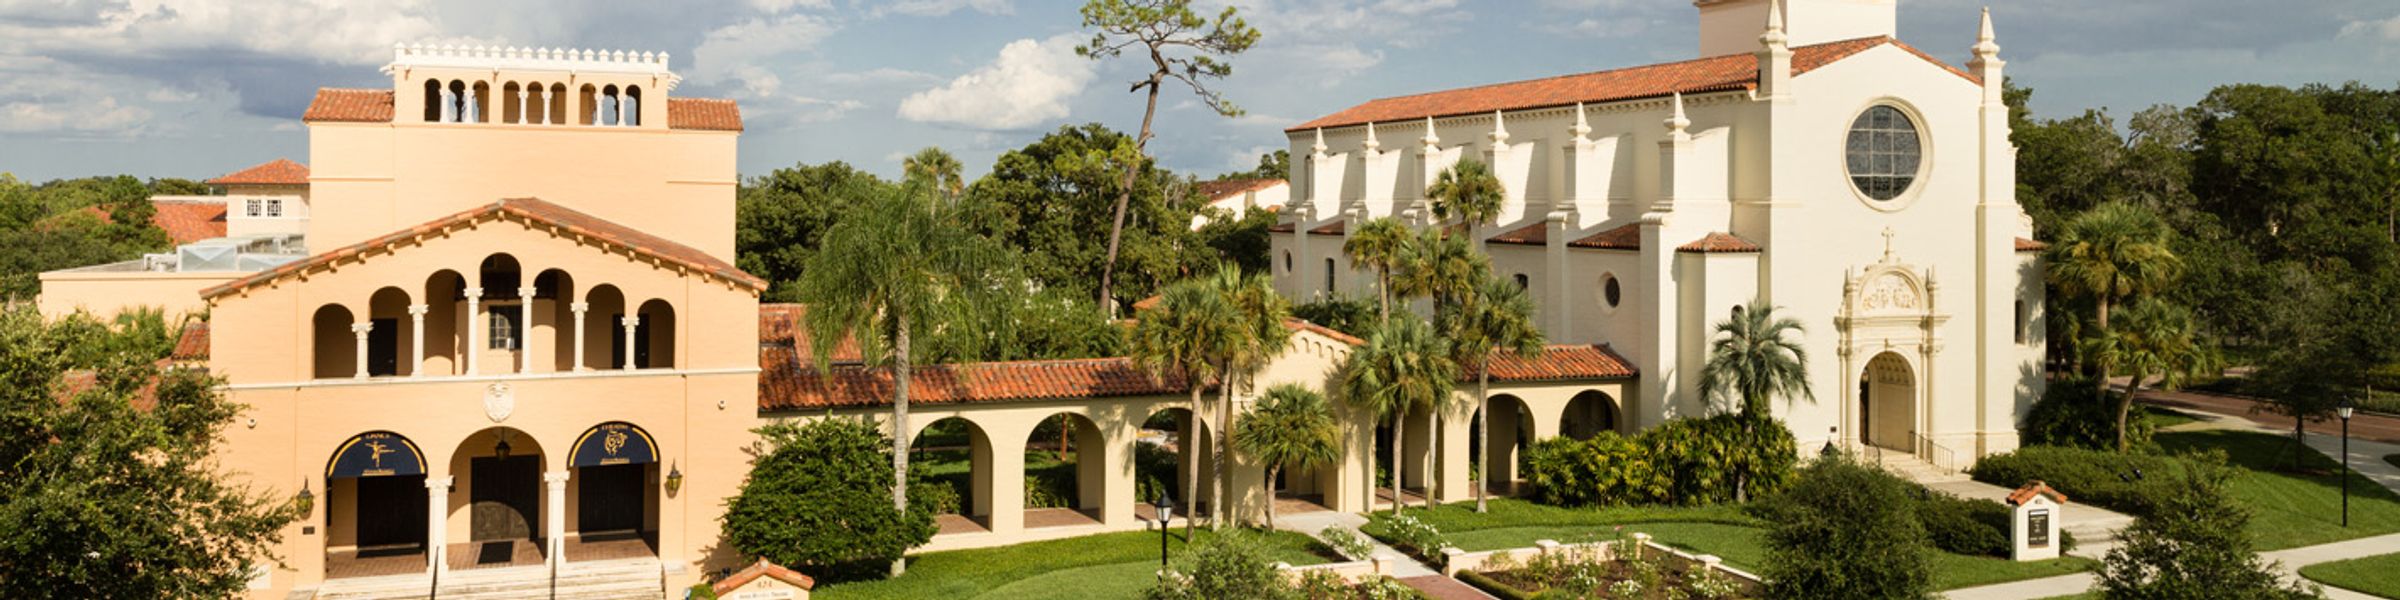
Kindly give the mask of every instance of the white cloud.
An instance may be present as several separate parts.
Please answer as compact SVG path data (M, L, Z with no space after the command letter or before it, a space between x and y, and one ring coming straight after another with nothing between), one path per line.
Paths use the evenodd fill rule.
M1381 0L1377 5L1377 9L1383 11L1389 11L1407 15L1418 15L1434 11L1455 8L1458 4L1457 0Z
M149 111L140 107L120 105L114 97L103 96L93 100L48 103L25 101L0 104L0 132L16 133L39 132L113 132L130 130L147 121L151 115Z
M2363 20L2348 22L2340 32L2341 37L2364 36L2377 36L2388 41L2400 41L2400 15L2392 18L2380 20Z
M826 9L831 7L830 0L749 0L748 4L759 11L770 14L776 14L788 11L795 8L820 9Z
M693 78L738 86L754 97L772 96L780 89L780 78L766 67L778 56L813 48L838 28L830 20L816 15L794 14L765 19L754 18L709 31L694 51Z
M315 62L341 64L379 64L390 59L390 44L398 41L473 42L455 37L446 37L431 17L429 3L423 0L378 0L290 3L243 0L158 0L97 6L89 19L66 25L50 23L24 27L0 24L0 39L16 39L30 51L66 51L145 59L202 51L240 50L263 55L312 58Z
M1011 0L902 0L879 6L871 12L874 16L880 16L893 13L913 16L928 17L944 16L963 9L971 9L985 14L996 15L1014 14L1014 7Z
M1025 128L1066 117L1070 113L1066 102L1083 91L1096 75L1092 61L1076 55L1074 49L1082 36L1070 33L1042 40L1022 39L1004 46L994 61L940 87L907 96L899 105L898 116L909 121L956 124L972 128L1005 130Z
M859 84L907 83L937 81L938 77L929 73L886 67L857 72L838 72L825 75L821 79L828 83L848 85Z

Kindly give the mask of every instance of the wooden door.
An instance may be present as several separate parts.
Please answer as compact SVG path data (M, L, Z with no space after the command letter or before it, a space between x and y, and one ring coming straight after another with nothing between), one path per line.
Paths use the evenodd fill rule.
M643 524L647 464L629 464L579 468L576 477L579 495L578 514L578 530L586 534L609 531L640 530Z
M356 501L354 515L358 546L363 549L397 546L422 546L426 540L428 511L424 475L363 477L355 480Z
M471 460L471 541L535 539L541 523L540 500L540 460L534 456L512 456L504 459L495 457L478 457Z

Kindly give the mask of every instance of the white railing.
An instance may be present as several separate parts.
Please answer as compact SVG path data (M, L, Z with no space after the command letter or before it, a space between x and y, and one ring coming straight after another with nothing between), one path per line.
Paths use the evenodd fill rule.
M507 60L557 62L597 65L655 66L663 70L669 63L669 54L664 52L636 52L632 51L502 46L474 46L407 44L394 44L394 64L412 65L455 62L447 59Z

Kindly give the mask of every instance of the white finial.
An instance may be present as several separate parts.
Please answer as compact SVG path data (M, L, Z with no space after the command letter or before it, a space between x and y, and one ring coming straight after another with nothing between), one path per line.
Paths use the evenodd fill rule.
M1495 125L1494 129L1489 135L1492 143L1496 146L1505 144L1510 137L1510 133L1505 129L1505 120L1502 111L1494 110Z
M1425 117L1425 134L1420 140L1423 145L1429 149L1436 148L1441 141L1436 132L1434 120L1431 116Z
M1982 12L1980 31L1977 44L1973 48L1974 53L1979 57L1989 57L1996 56L2001 48L1997 43L1989 8L1985 7Z
M1362 145L1367 151L1372 152L1380 149L1380 143L1377 138L1375 124L1370 121L1366 126L1366 137Z
M1588 123L1585 107L1584 103L1578 102L1575 109L1575 121L1569 130L1576 138L1581 138L1589 134L1592 129Z
M1768 6L1768 18L1765 30L1759 38L1762 45L1769 46L1785 46L1788 42L1780 0L1770 0Z
M661 52L657 54L657 63L663 66L669 64L669 54L665 52Z
M1315 139L1312 149L1314 155L1323 156L1329 148L1324 142L1322 127L1314 130Z
M1676 133L1682 133L1690 126L1691 122L1686 116L1682 95L1678 92L1673 95L1673 115L1664 123L1670 131Z

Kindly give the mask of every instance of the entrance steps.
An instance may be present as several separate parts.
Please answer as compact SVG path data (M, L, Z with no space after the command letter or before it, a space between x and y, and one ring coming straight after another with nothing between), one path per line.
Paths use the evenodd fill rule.
M655 557L607 561L569 562L560 567L554 588L547 566L534 566L445 571L438 590L431 590L431 577L422 574L386 577L330 580L313 595L316 600L512 600L548 598L558 600L665 600L667 595L662 587L661 564Z
M1940 467L1915 455L1891 451L1884 451L1878 456L1871 454L1866 459L1887 471L1913 482L1923 485L1966 481L1971 478L1964 473Z

